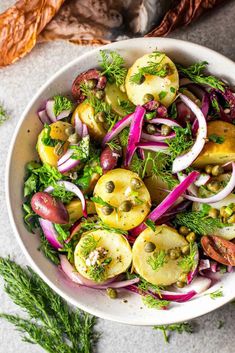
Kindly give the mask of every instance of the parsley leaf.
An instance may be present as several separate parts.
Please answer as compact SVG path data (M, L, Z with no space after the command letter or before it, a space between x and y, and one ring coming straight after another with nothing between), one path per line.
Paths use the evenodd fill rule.
M206 293L205 295L209 295L211 299L215 300L216 299L224 296L223 295L222 287L219 288L219 289L215 291L210 293Z
M219 136L216 134L212 134L208 136L208 138L209 140L218 144L222 144L224 142L225 138L223 136Z
M124 60L118 53L114 51L110 51L108 52L104 50L100 50L101 59L99 63L103 70L101 74L106 76L110 82L115 82L117 86L120 86L124 84L127 72L127 70L124 66Z
M169 151L171 155L172 160L173 160L178 156L184 153L185 152L193 145L193 141L191 127L188 123L186 128L178 127L172 127L175 132L175 137L171 139L166 140L166 144L167 143L169 147Z
M158 251L160 252L156 251L152 254L154 255L148 257L147 259L147 263L151 266L152 270L157 271L162 267L163 267L166 262L167 262L167 259L166 252L163 250Z
M53 196L59 198L62 203L67 204L74 198L74 193L67 191L64 186L62 186L55 184L54 187L54 189L52 193Z
M58 143L59 142L64 143L64 142L58 139L55 139L51 138L50 134L51 132L51 128L48 124L44 124L44 127L41 139L41 142L46 146L55 147Z
M62 225L58 224L54 224L54 227L58 234L58 240L61 242L65 241L68 237L69 237L70 233L68 230L64 229L64 227Z
M0 125L2 124L10 118L7 112L1 104L0 105Z
M158 325L153 327L153 329L162 331L164 336L165 342L168 343L169 343L169 335L166 333L169 332L176 332L180 334L184 333L182 332L191 333L189 334L193 333L193 328L191 324L186 322L178 324L162 325Z
M56 95L55 97L54 95L54 113L56 117L63 111L66 110L72 110L73 108L73 104L69 99L65 97L60 95Z
M89 135L84 137L81 140L78 145L70 145L70 149L74 150L73 151L71 158L76 160L85 161L89 157L90 147L90 139Z
M144 304L145 305L149 308L158 309L164 309L168 307L170 303L169 301L165 300L157 299L155 298L151 295L147 295L142 297L142 300Z
M99 156L92 153L92 155L90 152L90 157L82 171L82 175L76 180L76 184L78 185L84 190L88 189L91 182L93 176L96 174L102 175L102 169L100 165L100 161Z

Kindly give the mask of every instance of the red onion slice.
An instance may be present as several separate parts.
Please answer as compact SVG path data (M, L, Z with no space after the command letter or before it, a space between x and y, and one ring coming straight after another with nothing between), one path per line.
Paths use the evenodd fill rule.
M166 153L168 149L168 145L166 143L160 142L148 141L150 142L140 142L136 144L136 147L149 150L156 152L157 152L161 151Z
M43 125L46 124L50 125L52 123L47 114L45 109L41 110L39 110L38 113L37 113L40 120Z
M63 187L68 191L73 193L80 199L82 206L83 213L84 217L87 217L86 201L84 196L82 192L79 188L79 187L72 183L73 182L66 181L60 180L62 181L57 181L57 183L58 185Z
M194 184L198 187L205 185L210 179L210 175L206 174L200 174L200 175L197 180L196 180Z
M80 164L80 160L77 160L69 158L69 159L62 164L57 168L60 173L64 173L69 171L74 168L78 165Z
M88 129L86 124L83 124L82 138L83 138L89 135Z
M143 139L147 141L149 141L160 142L165 140L174 138L175 137L175 133L173 132L167 136L164 136L160 134L156 135L157 134L152 135L142 132L141 137L141 139Z
M201 259L199 263L199 269L198 267L199 272L205 270L209 269L211 265L210 264L210 260L208 259Z
M45 236L48 242L56 249L58 249L63 248L62 244L58 241L58 235L53 225L53 223L47 220L40 218L39 217L39 222Z
M188 190L192 195L197 196L198 192L197 187L195 187L195 183L193 184L191 184L188 188ZM187 176L186 174L182 173L177 173L177 176L180 182L182 182Z
M207 126L205 118L202 112L198 106L192 101L189 98L182 94L178 94L183 102L184 103L190 108L195 115L199 123L199 126L197 136L194 144L189 151L184 154L177 157L176 158L173 162L172 169L172 173L174 174L185 169L190 166L200 153L202 150L204 146L206 140L207 134Z
M82 137L83 133L83 124L79 117L78 118L78 114L76 114L75 117L74 122L75 126L75 130L77 134L81 137Z
M198 294L200 294L204 292L208 289L209 289L212 283L211 279L207 278L208 277L196 276L198 277L194 278L192 282L188 285L182 288L178 288L177 286L177 291L181 293L186 293L189 291L194 291Z
M107 143L110 141L120 133L125 127L129 126L131 122L134 115L133 113L128 115L116 123L113 127L105 136L102 142L102 147L104 147L106 143Z
M172 127L181 127L176 121L166 118L155 118L151 120L149 120L149 123L156 124L162 124Z
M73 155L74 151L72 149L68 149L64 155L59 159L57 165L58 167L62 165L64 163Z
M54 110L54 106L55 102L54 99L51 99L47 101L45 109L48 116L51 121L51 122L55 122L64 118L68 117L71 112L71 109L67 110L63 110L58 116L55 115Z

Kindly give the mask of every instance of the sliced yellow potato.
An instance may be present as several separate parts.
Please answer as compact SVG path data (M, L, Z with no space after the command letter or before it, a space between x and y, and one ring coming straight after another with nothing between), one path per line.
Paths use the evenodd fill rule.
M224 139L223 143L219 144L212 141L207 141L202 151L198 157L195 161L193 165L200 168L205 166L209 164L223 164L235 160L235 125L222 121L215 121L208 123L208 127L207 138L214 134L220 137L223 137Z
M151 199L152 203L154 203L158 204L162 202L169 193L163 190L159 189L160 188L164 189L168 189L168 186L159 176L155 175L151 175L153 176L144 179L144 182L150 194Z
M127 95L130 101L137 105L141 105L145 103L143 98L145 94L152 94L155 100L159 101L167 107L174 101L177 91L179 87L179 81L178 72L174 64L169 57L163 54L156 56L152 56L152 54L146 54L135 61L135 62L129 69L127 75L125 84L126 88ZM167 64L169 69L169 73L166 77L161 77L154 75L145 74L145 81L141 84L137 84L132 82L132 76L139 73L139 69L144 67L149 66L149 62L156 62L156 70L159 63L159 68Z
M118 168L110 171L101 177L96 184L94 191L94 196L99 197L104 201L114 207L114 209L112 213L108 215L103 213L103 205L99 203L95 203L96 210L98 215L102 220L104 222L110 226L115 228L119 228L124 230L128 230L137 226L143 221L149 212L151 203L149 192L144 184L137 174L125 169ZM124 201L131 201L133 205L130 211L128 212L121 211L119 208ZM134 178L138 179L142 185L135 193L131 188L131 180ZM106 188L106 183L110 181L114 183L115 187L113 192L109 193Z
M45 129L43 129L39 135L38 137L37 146L37 150L40 158L42 162L50 165L56 167L58 161L61 156L57 156L55 153L54 147L44 145L42 141L42 137L43 137L45 133ZM62 141L66 141L68 137L65 132L66 128L71 127L71 124L70 124L66 122L57 121L57 122L51 124L50 127L51 128L50 137L53 139L57 139ZM69 144L70 143L66 142L63 147L63 148L64 153L67 149Z
M65 206L69 214L69 223L73 223L72 224L78 220L83 217L82 206L81 201L79 200L72 200L70 203ZM90 214L94 214L96 213L95 206L93 202L89 200L86 201L87 209L87 213Z
M75 110L72 116L71 122L74 126L75 122L75 116L77 115L84 124L86 124L90 135L95 140L101 141L105 135L106 131L104 127L104 124L95 120L95 116L94 109L90 104L85 101L81 103L80 103Z
M128 98L125 92L122 92L116 84L107 83L105 89L105 99L108 104L110 104L114 112L116 112L118 115L123 116L127 115L126 113L120 105L119 103L123 101L127 101L128 103Z
M83 250L86 243L91 239L97 242L96 248L91 250L93 251L97 249L98 251L103 249L107 252L104 259L100 258L100 263L106 259L111 258L110 263L104 266L105 270L104 274L102 277L101 281L111 278L119 274L124 272L128 269L131 264L132 259L132 255L131 248L126 238L122 235L118 233L112 232L106 230L100 229L101 230L90 231L83 234L77 245L75 249L74 256L75 266L78 272L85 277L89 279L94 280L90 273L89 269L90 265L86 261L89 257L88 253L85 257Z
M181 247L188 244L184 237L182 236L174 229L165 225L157 226L155 232L149 228L145 229L137 238L133 246L132 252L133 256L133 263L134 271L146 280L151 283L157 285L162 285L166 286L175 283L183 272L181 268L177 263L182 259L173 260L168 257L165 264L157 270L153 270L149 263L148 264L149 258L153 256L154 252L166 251L170 249ZM147 242L152 242L156 246L155 251L151 253L145 251L145 246Z

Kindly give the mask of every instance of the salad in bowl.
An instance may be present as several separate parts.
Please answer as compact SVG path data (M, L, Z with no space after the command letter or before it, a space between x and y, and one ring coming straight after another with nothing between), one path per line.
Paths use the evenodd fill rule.
M94 297L97 290L103 291L112 299L130 292L141 297L148 308L167 309L203 294L215 283L232 271L235 264L235 152L235 94L229 83L217 77L205 73L207 62L201 62L186 66L173 62L165 52L156 49L138 58L128 67L118 51L100 50L99 66L77 74L69 92L48 97L41 104L37 113L41 124L41 130L37 138L36 149L39 159L27 162L24 186L24 199L23 208L25 225L41 239L41 248L49 259L58 267L58 271L74 285L92 288Z

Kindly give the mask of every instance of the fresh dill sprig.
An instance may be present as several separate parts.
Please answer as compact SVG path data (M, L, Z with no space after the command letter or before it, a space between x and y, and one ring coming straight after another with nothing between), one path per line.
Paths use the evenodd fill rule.
M222 144L224 142L225 138L222 136L220 136L216 134L212 134L208 136L209 141L211 141L217 144Z
M188 67L185 67L179 64L175 65L180 73L187 77L193 82L200 84L204 84L224 92L224 89L225 83L214 76L210 75L208 76L203 73L208 64L206 61L201 61L203 62L196 63Z
M124 84L127 72L127 70L124 66L124 59L118 53L114 51L110 51L108 52L104 50L100 50L101 59L99 63L103 70L100 75L105 75L108 79L111 82L115 82L117 86L120 86Z
M80 251L81 255L86 259L92 251L94 251L97 247L100 240L101 239L96 240L94 236L92 234L88 234L82 238L81 250Z
M74 150L73 151L71 158L77 160L85 161L88 159L90 152L90 139L89 135L82 138L78 145L70 145L70 149Z
M100 196L95 196L91 197L91 200L95 203L99 204L103 206L107 206L111 207L115 209L115 207L111 206L108 202L104 201Z
M37 343L49 353L59 352L68 353L91 353L95 337L93 329L95 322L95 318L79 310L73 311L69 308L68 304L58 295L34 272L29 267L24 269L9 259L0 258L0 275L5 282L5 291L16 305L20 306L28 314L28 318L22 318L16 315L6 314L0 314L0 317L7 320L23 333L23 341L30 343Z
M118 97L118 103L119 105L125 113L126 114L130 114L134 112L135 111L135 107L134 104L127 100L120 100Z
M221 286L220 288L213 292L207 293L204 295L209 295L211 299L215 300L215 299L223 297L223 293L222 288Z
M161 251L155 251L151 257L150 255L147 259L147 263L151 266L152 270L157 271L164 266L164 265L167 261L167 259L166 252L163 250L159 250Z
M213 218L206 215L205 214L205 213L201 211L197 212L186 212L177 214L174 221L174 224L178 226L185 226L197 234L202 235L212 234L217 230L215 229L226 227L224 226L229 226L229 224L222 223L220 219Z
M190 272L195 265L195 256L197 251L197 247L196 244L190 243L190 251L188 255L186 255L179 260L177 264L178 264L179 267L186 273Z
M156 226L154 222L150 219L147 219L145 222L146 225L153 231L157 230L156 229Z
M72 110L73 108L73 103L66 97L60 95L56 95L55 97L54 95L54 113L56 117L63 111L66 110Z
M159 285L155 285L151 283L150 283L143 278L139 276L140 280L140 282L138 284L138 288L146 292L146 291L150 290L156 293L161 297L161 290L164 290L164 287Z
M155 298L151 295L145 295L147 296L142 296L142 300L144 304L145 305L149 308L158 309L164 309L168 307L170 303L169 301L165 300L157 299Z
M118 136L119 136L120 143L122 147L126 147L128 143L129 131L131 130L127 127L128 128L125 128L120 132Z
M96 282L100 282L104 280L105 277L106 267L112 260L112 258L111 257L107 257L102 263L89 266L87 270L87 272L89 276L92 280Z
M43 233L41 231L40 234L40 243L39 250L42 251L46 258L47 258L53 263L56 265L59 265L60 261L58 255L58 251L54 248L53 248L45 237Z
M168 144L171 157L172 161L173 160L178 156L182 154L188 150L193 144L193 140L192 135L191 128L189 124L188 123L186 128L178 127L173 127L173 129L175 133L175 137L171 139L167 139L166 142Z
M182 332L188 333L190 334L194 332L193 327L190 323L184 322L183 323L166 325L158 325L153 327L153 329L162 331L163 333L164 339L166 343L169 343L169 332L176 332L180 334L184 333Z
M1 125L10 118L10 117L7 112L3 106L3 105L0 104L0 125Z
M128 233L127 231L117 228L115 228L111 227L103 222L99 219L96 221L87 220L84 218L81 223L81 232L87 231L95 229L102 229L106 230L110 232L114 232L120 234L127 235Z

